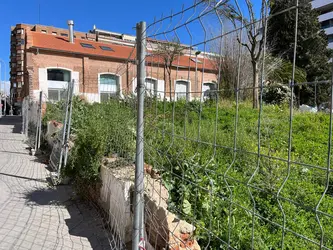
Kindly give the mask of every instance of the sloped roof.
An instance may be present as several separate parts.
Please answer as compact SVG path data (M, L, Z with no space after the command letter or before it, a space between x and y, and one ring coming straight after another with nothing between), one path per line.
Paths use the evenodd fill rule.
M136 56L136 49L133 47L111 43L107 43L92 41L81 39L74 38L74 43L70 43L67 37L51 35L37 32L30 32L32 42L31 47L36 48L69 53L74 53L102 57L115 58L123 60L129 59L134 60ZM195 61L191 60L191 56L183 55L173 61L173 67L178 67L195 69L196 65ZM203 62L198 64L197 66L200 71L204 66L205 70L215 70L215 65L213 61L207 58L200 58L199 61ZM161 57L156 55L147 57L147 62L150 63L163 65L163 61ZM81 43L88 44L92 45L95 48L87 48L82 46ZM102 49L101 46L106 46L113 49L113 51L105 50Z

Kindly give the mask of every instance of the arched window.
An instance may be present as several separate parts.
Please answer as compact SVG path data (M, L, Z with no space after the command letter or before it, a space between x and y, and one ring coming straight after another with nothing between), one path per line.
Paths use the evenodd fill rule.
M71 80L71 72L67 70L55 68L47 69L48 90L48 100L52 102L56 102L66 98L66 90L68 86L68 82L72 81Z
M146 92L148 96L156 96L157 94L157 84L158 84L156 79L148 78L145 79Z
M176 100L184 99L189 100L189 82L184 80L177 80L175 85L175 89L176 97L175 95Z
M120 77L114 74L100 74L99 77L99 83L100 101L102 102L107 101L110 97L119 95L120 91L119 78Z

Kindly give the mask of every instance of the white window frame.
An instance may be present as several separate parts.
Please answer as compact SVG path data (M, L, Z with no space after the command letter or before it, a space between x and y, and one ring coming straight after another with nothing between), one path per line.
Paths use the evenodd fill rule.
M201 86L201 91L202 95L201 93L202 99L203 100L205 100L206 96L205 98L204 95L203 86L206 84L216 85L217 83L210 81L205 81L207 82L203 82Z
M165 84L164 80L156 78L149 76L147 76L146 79L150 79L156 81L157 86L156 84L157 97L162 99L165 98ZM135 96L137 93L137 85L138 81L136 77L133 77L131 81L132 91L132 92ZM159 90L160 85L158 84L163 84L163 90Z
M146 80L148 79L154 81L154 87L153 91L148 91L148 89L147 89L146 90L147 96L153 97L158 96L158 79L151 77L146 77L145 80L145 86L146 84ZM147 85L146 87L147 88Z
M58 93L58 100L52 100L48 99L48 101L51 102L56 102L61 101L61 100L66 98L66 97L65 95L62 99L61 96L61 92L66 90L63 88L48 88L48 97L49 99L49 92L50 90L55 91L59 92Z
M181 81L182 82L187 82L187 91L185 100L190 101L191 101L191 81L187 79L178 79L174 80L174 100L177 101L178 97L177 99L177 94L176 90L177 82Z
M117 88L118 88L117 90L119 94L119 97L122 98L123 98L122 89L122 80L121 75L111 72L100 72L102 73L98 73L98 99L100 103L101 101L101 93L110 93L112 92L102 91L101 89L100 76L103 75L113 75L117 77L118 77L118 84Z
M63 70L70 72L70 82L73 81L73 71L70 69L62 67L58 67L57 66L53 67L47 67L45 68L46 72L47 90L47 99L48 97L48 90L58 90L60 91L68 88L68 82L66 81L56 81L48 80L48 70L52 69L56 69ZM62 99L57 98L59 99L58 101ZM59 95L58 96L59 98Z

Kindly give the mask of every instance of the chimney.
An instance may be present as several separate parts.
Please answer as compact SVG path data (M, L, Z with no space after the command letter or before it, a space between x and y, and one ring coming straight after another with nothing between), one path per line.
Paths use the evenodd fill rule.
M70 43L74 43L74 28L73 30L74 25L74 21L72 20L68 20L69 32L69 41Z

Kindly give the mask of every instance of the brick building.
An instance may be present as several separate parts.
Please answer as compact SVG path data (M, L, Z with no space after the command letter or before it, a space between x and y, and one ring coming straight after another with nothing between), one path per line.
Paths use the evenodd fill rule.
M73 31L73 21L68 21L69 29L64 29L40 25L18 24L11 28L11 36L10 73L11 91L14 105L20 106L24 97L29 96L37 99L39 91L43 91L44 95L47 100L53 101L61 99L63 91L72 80L75 84L74 93L83 96L90 102L100 102L115 94L122 95L133 93L136 89L135 42L135 37L127 35L115 33L94 28L86 33ZM200 96L200 92L212 88L217 80L215 63L206 54L197 52L185 46L181 56L177 57L172 64L171 79L170 82L162 59L154 53L159 42L149 39L147 62L147 69L146 88L163 98L170 98L176 91L176 97L185 97L190 100Z

